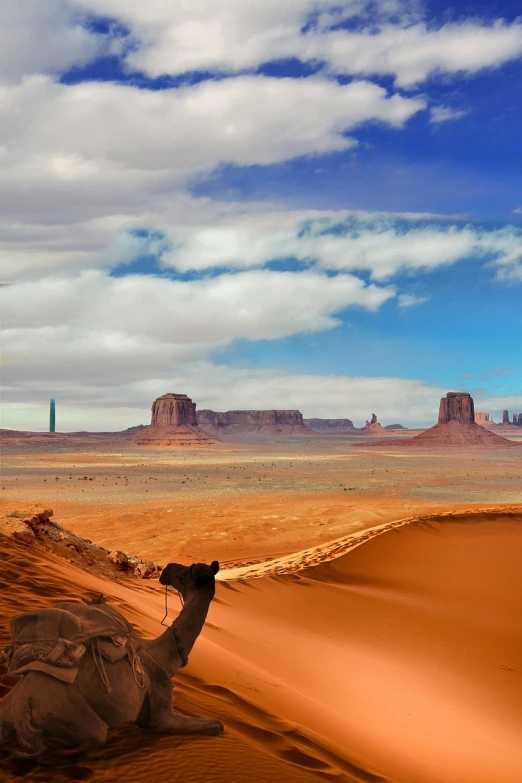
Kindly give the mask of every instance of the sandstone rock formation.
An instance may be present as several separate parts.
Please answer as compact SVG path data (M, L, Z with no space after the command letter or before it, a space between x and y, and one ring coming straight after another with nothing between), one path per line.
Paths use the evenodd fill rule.
M313 418L303 420L305 426L306 426L313 431L326 434L345 433L353 433L357 431L350 419L327 419Z
M508 410L503 410L502 417L502 423L507 424L505 423L509 423L509 415Z
M518 448L518 444L499 435L480 425L475 422L474 403L470 393L450 392L440 402L438 423L420 434L412 438L398 438L394 440L393 447L411 447L442 448L450 449L455 447L470 448ZM373 441L372 446L390 446L390 441Z
M365 426L360 429L360 433L366 435L386 435L386 431L378 421L375 413L372 413L370 421L366 420Z
M384 429L389 430L403 430L407 429L407 428L400 424L391 424L385 426Z
M182 425L193 426L197 426L196 411L196 404L185 394L180 394L168 393L158 398L153 402L152 409L152 413L151 426L162 427L177 427Z
M441 398L439 410L438 424L444 424L453 421L458 421L466 424L475 422L474 403L470 393L449 392L445 398Z
M483 412L475 411L475 423L482 425L488 424L492 424L493 422L492 418L489 413Z
M211 445L214 441L198 427L195 403L185 394L168 393L158 398L153 402L151 424L130 437L141 445L161 447L177 447L186 446L193 447Z
M439 411L439 420L437 424L412 439L407 444L430 447L480 447L484 448L517 447L515 443L500 436L475 423L474 403L470 393L451 392L441 399Z
M223 412L217 412L206 408L197 412L197 418L198 426L205 431L219 438L224 437L250 435L270 437L272 436L279 437L287 435L312 435L312 431L304 424L302 413L297 410L238 410Z

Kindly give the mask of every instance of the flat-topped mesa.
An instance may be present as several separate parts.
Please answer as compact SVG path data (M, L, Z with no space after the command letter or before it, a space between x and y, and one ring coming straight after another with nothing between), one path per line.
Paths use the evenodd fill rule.
M509 424L509 414L508 410L503 410L502 417L502 423L505 424Z
M349 419L327 419L314 418L310 419L303 419L304 424L314 432L336 434L334 433L355 432L355 428L352 421Z
M493 420L490 414L486 412L475 411L475 423L480 424L478 425L492 424Z
M466 424L475 422L474 401L469 393L449 392L440 402L438 424L445 424L451 421L458 421Z
M222 412L217 412L206 408L197 412L197 418L198 426L207 432L220 436L249 434L271 436L269 435L280 436L298 434L312 434L311 430L304 425L302 413L297 410L237 410Z
M168 393L156 399L152 405L152 413L151 426L166 427L177 427L181 425L193 426L197 427L196 404L185 394Z
M198 427L196 412L196 404L185 394L168 393L156 399L152 405L151 425L132 436L132 439L141 445L146 445L156 447L204 446L214 444L212 438L205 432Z

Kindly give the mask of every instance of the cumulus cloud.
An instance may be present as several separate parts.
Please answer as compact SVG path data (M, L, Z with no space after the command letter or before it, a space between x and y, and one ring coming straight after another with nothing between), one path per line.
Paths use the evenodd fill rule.
M317 213L302 214L289 212L229 219L217 224L166 230L173 248L162 255L162 263L183 271L224 266L243 268L259 266L278 258L293 257L324 269L341 271L354 270L370 271L375 280L385 280L402 271L424 271L451 264L472 256L488 259L506 273L519 263L522 256L522 231L514 227L492 230L471 224L455 223L450 219L443 221L383 214Z
M100 272L90 271L72 279L48 277L41 280L6 287L2 293L3 323L6 342L14 347L22 334L18 331L10 343L10 330L74 329L130 335L157 341L185 344L229 341L235 338L258 339L274 339L302 332L328 329L338 324L334 314L346 307L356 305L374 310L396 293L393 288L368 285L354 275L344 274L330 277L320 272L308 271L296 273L255 270L185 282L146 276L108 277Z
M122 385L142 382L144 378L167 378L180 365L189 373L192 365L205 360L234 339L271 340L300 333L334 328L339 322L335 315L347 307L356 306L374 310L395 294L394 288L369 285L350 275L339 275L333 278L317 272L283 273L258 270L186 282L139 276L114 278L92 271L73 278L50 277L2 288L3 343L6 359L3 370L4 398L6 403L22 399L33 403L47 386L59 390L71 401L72 388L85 398L100 399L101 390L121 389Z
M81 269L114 267L147 256L155 257L161 267L181 273L196 272L204 275L221 268L241 270L262 268L276 260L294 259L311 268L331 272L369 272L375 281L386 281L401 272L422 273L473 258L489 263L499 279L516 282L522 260L522 231L514 226L494 229L455 218L426 215L309 210L273 210L272 204L218 204L190 198L164 199L151 197L152 211L97 219L69 225L43 226L11 225L3 231L6 250L0 253L0 278L7 282L40 276L59 271L74 274ZM407 296L401 303L411 302Z
M277 0L194 0L182 5L169 5L160 1L144 3L139 0L73 0L76 6L94 13L113 16L126 24L131 31L133 44L127 54L127 65L152 77L198 70L220 70L233 74L273 60L292 57L307 61L322 61L331 71L356 75L392 75L400 86L410 87L437 73L475 73L485 68L496 67L522 54L522 24L516 20L512 25L500 19L491 23L476 19L436 26L422 18L420 4L403 2L373 3L363 0L347 0L336 5L326 0L294 0L282 3ZM339 29L339 22L352 19L351 29Z
M58 74L75 65L81 66L103 53L107 44L104 37L89 30L85 25L85 14L77 7L63 0L22 0L2 0L0 7L0 80L6 82L16 82L25 76L41 73Z
M80 181L98 176L105 166L142 171L174 170L180 174L211 170L223 162L245 165L277 163L300 156L343 150L354 144L345 134L364 122L378 120L400 128L412 115L426 107L423 99L390 95L377 85L362 80L345 85L319 78L296 79L245 76L232 79L203 82L191 87L150 91L127 85L89 82L71 86L57 84L44 77L29 78L17 86L1 89L0 142L9 152L11 161L24 160L56 180Z
M318 56L324 51L330 69L336 72L364 75L376 74L394 76L397 86L409 88L421 83L434 74L472 74L487 68L497 67L510 60L522 56L522 23L516 22L510 25L500 20L491 25L479 22L468 22L446 25L436 30L423 23L415 24L407 27L392 25L382 27L376 34L371 30L359 32L336 32L309 42L309 52Z
M196 202L184 193L188 181L197 174L210 172L223 162L245 165L278 163L298 156L344 150L357 142L347 134L363 122L379 120L398 128L425 105L424 100L390 96L380 86L360 81L345 85L318 78L302 80L265 78L252 76L154 92L112 83L83 83L72 87L56 83L45 76L26 78L20 85L0 86L0 232L4 256L0 260L21 275L35 268L56 268L62 264L61 255L68 254L70 264L80 268L88 256L95 265L98 256L121 230L128 228L152 228L161 215L167 224L185 219Z

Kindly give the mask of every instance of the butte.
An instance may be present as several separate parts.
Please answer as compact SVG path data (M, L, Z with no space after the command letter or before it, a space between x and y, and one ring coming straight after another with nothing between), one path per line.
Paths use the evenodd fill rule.
M196 415L196 404L185 394L168 393L156 399L152 405L151 425L143 429L131 438L140 445L155 447L180 447L184 446L195 447L212 445L214 441L210 436L198 427Z

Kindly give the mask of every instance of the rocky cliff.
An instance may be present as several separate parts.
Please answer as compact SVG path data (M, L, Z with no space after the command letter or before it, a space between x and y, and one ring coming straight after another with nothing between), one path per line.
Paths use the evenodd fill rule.
M485 412L475 411L475 423L482 425L488 424L492 424L493 422L492 418L489 413Z
M142 445L161 447L196 446L211 445L214 441L209 435L198 427L195 403L185 394L168 393L156 399L152 405L151 425L132 436L133 440Z
M328 419L312 418L312 419L303 419L305 425L314 432L325 433L332 433L355 432L356 430L351 419Z
M239 410L223 412L217 412L206 408L197 412L197 422L199 427L205 431L218 437L250 434L264 436L280 436L297 434L306 435L311 435L312 431L304 425L302 413L297 410Z

